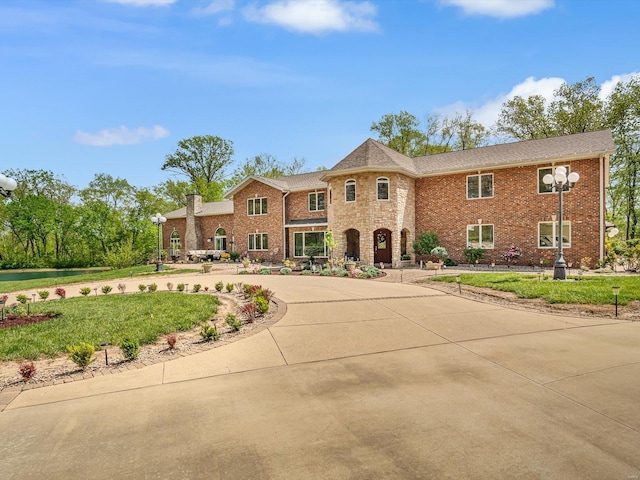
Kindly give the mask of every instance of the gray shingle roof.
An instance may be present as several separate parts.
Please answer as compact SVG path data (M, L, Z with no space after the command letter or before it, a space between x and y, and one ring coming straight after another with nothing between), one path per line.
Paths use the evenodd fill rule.
M280 177L276 179L286 185L286 190L293 191L303 190L320 189L326 188L326 183L320 180L320 179L326 171L316 171L312 172Z
M350 153L342 160L332 168L324 173L329 176L335 173L340 173L348 171L365 170L379 170L383 171L396 170L402 170L410 174L417 173L412 159L372 139L367 139L366 141Z
M596 157L602 154L609 154L615 152L615 147L610 129L592 132L496 145L467 150L451 152L414 158L416 169L419 175L428 175L475 169L497 167L517 164L540 163L555 160L568 159L572 157L586 158L591 156Z
M202 209L194 214L198 217L228 214L233 214L233 201L220 201L218 202L207 202L202 204ZM168 219L186 218L186 206L179 209L168 213L163 216Z

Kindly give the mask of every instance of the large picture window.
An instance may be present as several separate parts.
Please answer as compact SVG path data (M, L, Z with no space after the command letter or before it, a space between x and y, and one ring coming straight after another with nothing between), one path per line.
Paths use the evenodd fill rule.
M538 194L552 193L555 191L543 182L543 177L548 174L553 174L556 167L538 168ZM568 183L563 186L563 192L570 191L570 187ZM566 174L568 176L570 172L570 169L568 165L563 166L567 169Z
M327 255L325 240L325 232L294 232L294 257L305 257L309 256L306 248L312 246L316 246L317 249L314 256L326 257Z
M493 197L493 174L483 174L481 175L475 175L467 176L467 199L489 198Z
M558 222L540 222L538 225L538 244L539 248L558 248ZM567 221L563 221L562 226L562 246L567 248L571 247L571 222Z
M494 249L494 226L490 224L487 225L483 224L482 225L476 224L476 225L467 225L467 246L473 248L477 248Z
M248 239L248 250L251 251L268 250L268 235L265 233L255 233L253 234L249 234Z
M355 202L356 198L356 181L352 179L351 180L347 180L345 183L345 201L348 202Z
M308 200L309 206L309 211L321 211L325 210L325 192L314 192L309 194Z
M389 179L385 177L381 177L377 179L377 200L389 200Z
M247 212L249 216L258 215L267 215L267 197L262 198L249 198L247 202Z

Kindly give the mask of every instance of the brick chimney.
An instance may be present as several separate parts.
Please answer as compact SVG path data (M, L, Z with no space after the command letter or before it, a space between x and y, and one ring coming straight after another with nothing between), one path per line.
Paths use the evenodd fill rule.
M198 250L201 243L199 224L196 219L196 213L202 212L202 196L195 193L186 195L187 206L186 207L186 223L185 242L184 247L186 251L193 250Z

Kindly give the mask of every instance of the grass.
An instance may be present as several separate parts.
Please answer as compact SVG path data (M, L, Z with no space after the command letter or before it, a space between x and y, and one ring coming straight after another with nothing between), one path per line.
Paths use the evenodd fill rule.
M568 281L554 281L547 277L543 280L536 275L530 274L504 273L475 273L473 274L460 274L461 284L494 289L501 291L512 292L521 298L541 298L550 303L603 304L615 304L615 298L612 292L612 286L622 287L617 302L621 305L625 305L633 301L640 300L640 276L609 276L605 277L585 276L578 280L578 277L569 277ZM455 276L441 276L428 279L431 281L456 282Z
M82 342L91 343L98 349L105 343L116 345L125 337L139 340L140 344L154 343L159 336L173 332L190 330L216 314L219 301L216 297L208 295L188 295L166 292L157 293L80 297L30 304L31 313L55 312L61 314L57 318L37 324L0 330L0 360L27 360L45 356L53 357L64 351L67 345L76 345Z
M172 269L166 266L164 272L155 272L155 265L147 265L143 266L137 266L123 269L105 270L97 270L94 272L78 275L62 277L60 279L52 278L48 278L14 281L0 281L0 293L6 293L39 288L52 288L56 287L60 284L66 285L88 283L98 281L103 281L141 276L151 276L155 277L169 274L184 273L196 273L202 271L199 269Z

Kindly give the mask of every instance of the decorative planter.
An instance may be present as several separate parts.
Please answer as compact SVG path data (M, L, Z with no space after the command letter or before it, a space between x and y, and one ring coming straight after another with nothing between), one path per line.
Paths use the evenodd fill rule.
M355 262L348 262L344 264L347 271L352 271L354 270L356 266Z
M203 264L202 266L204 274L205 273L210 273L212 269L213 265L211 264Z

